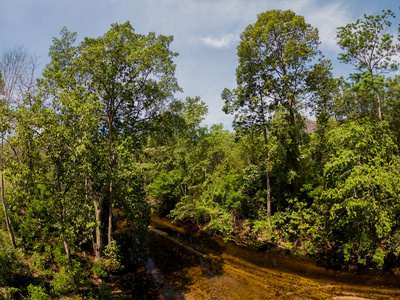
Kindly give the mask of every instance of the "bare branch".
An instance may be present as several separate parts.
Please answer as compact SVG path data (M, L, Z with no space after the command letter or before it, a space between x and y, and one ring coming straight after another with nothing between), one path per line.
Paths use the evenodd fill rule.
M33 93L36 79L35 74L38 64L38 58L29 54L27 50L21 46L20 46L4 51L0 59L0 68L5 86L5 97L9 104L20 104L27 93Z

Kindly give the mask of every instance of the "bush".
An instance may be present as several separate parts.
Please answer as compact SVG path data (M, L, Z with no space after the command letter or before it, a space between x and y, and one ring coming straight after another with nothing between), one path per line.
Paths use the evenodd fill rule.
M104 278L108 276L108 273L113 273L117 272L122 269L120 250L118 244L113 240L110 244L105 247L104 253L104 257L100 258L98 262L93 263L92 268L93 273L99 277Z
M121 259L120 250L118 245L116 241L113 241L105 247L104 254L104 259L103 257L102 262L103 268L108 272L112 272L110 273L116 272L122 269L123 267L121 263Z
M45 288L40 286L35 286L31 284L31 285L28 286L28 292L31 299L36 300L45 300L49 298L48 294L45 292Z
M56 273L53 278L51 285L55 293L59 295L60 294L66 293L73 289L74 285L73 284L72 277L70 272L68 272L67 268L63 267L62 266L60 272Z
M101 263L102 259L101 258L99 262L94 262L92 266L92 270L94 274L100 278L106 278L108 275L107 271L104 270Z

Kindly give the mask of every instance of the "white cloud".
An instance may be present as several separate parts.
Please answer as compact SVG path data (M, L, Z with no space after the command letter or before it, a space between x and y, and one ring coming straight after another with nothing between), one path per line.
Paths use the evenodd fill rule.
M337 45L335 37L336 37L336 28L347 24L352 21L349 10L345 3L341 2L334 2L332 3L328 3L325 5L316 7L310 6L306 7L307 12L304 13L306 20L306 22L310 23L313 27L318 28L319 32L320 39L322 43L322 47L335 52L339 51L339 47Z
M225 48L229 48L235 43L239 40L237 35L233 34L226 34L221 37L217 38L213 36L201 37L201 41L206 45L212 48L222 49Z
M278 6L274 1L259 0L245 1L233 1L233 5L227 5L226 0L220 0L210 7L211 3L207 1L208 5L206 10L202 10L198 7L189 11L198 13L185 17L195 20L200 17L203 21L201 26L196 28L208 33L210 35L201 35L201 31L196 32L202 43L212 48L224 49L231 48L239 41L239 33L243 31L248 24L255 22L257 15L270 9L289 9L300 15L304 16L306 22L319 29L323 49L335 52L339 50L335 40L336 28L344 25L352 21L350 7L342 0L331 2L325 2L321 0L289 0L281 1ZM220 4L226 4L225 9ZM224 32L232 32L228 34L224 34Z

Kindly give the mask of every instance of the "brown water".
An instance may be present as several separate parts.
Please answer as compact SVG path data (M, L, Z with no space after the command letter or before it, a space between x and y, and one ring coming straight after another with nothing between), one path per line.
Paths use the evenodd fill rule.
M278 251L255 251L243 248L231 243L225 243L219 238L207 238L197 233L173 224L169 220L153 216L150 234L147 240L145 254L142 262L144 266L140 269L152 278L152 286L157 286L156 291L151 295L142 298L179 299L335 299L339 300L384 299L400 299L400 276L391 275L363 274L357 274L341 271L335 271L316 266L315 262L294 257Z

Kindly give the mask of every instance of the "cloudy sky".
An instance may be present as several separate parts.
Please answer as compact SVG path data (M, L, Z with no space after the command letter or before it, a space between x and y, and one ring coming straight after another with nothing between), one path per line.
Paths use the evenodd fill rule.
M129 20L138 33L146 34L151 31L165 35L173 35L175 39L170 49L180 53L176 61L178 82L185 92L175 95L179 99L183 99L187 96L199 96L208 104L209 112L204 124L224 123L225 128L229 129L233 118L225 115L221 110L223 103L220 96L223 88L235 88L235 72L237 65L236 48L239 42L239 36L246 26L255 22L258 14L271 9L289 9L305 17L306 22L319 29L323 54L334 62L336 76L345 75L349 70L340 65L336 59L339 50L334 39L336 27L352 22L366 14L378 14L384 9L391 9L398 17L396 24L400 22L399 4L397 0L268 0L54 0L0 0L0 52L18 46L23 46L31 53L38 57L42 68L48 61L47 53L53 37L58 35L63 26L67 26L69 30L78 32L78 42L85 37L97 37L105 33L112 23L122 23Z

